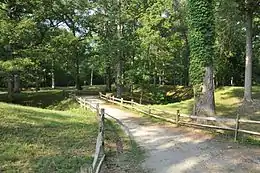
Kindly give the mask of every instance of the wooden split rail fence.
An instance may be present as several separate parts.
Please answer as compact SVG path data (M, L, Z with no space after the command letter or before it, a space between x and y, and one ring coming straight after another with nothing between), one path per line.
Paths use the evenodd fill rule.
M87 173L100 173L101 169L102 166L105 159L104 139L104 128L105 110L103 109L101 109L100 110L98 102L97 105L87 101L87 100L80 97L76 97L77 102L82 106L80 107L83 107L92 110L92 111L97 113L97 116L99 120L99 131L96 142L96 146L94 158L93 162L91 166L86 169Z
M98 94L100 98L112 103L117 104L123 107L135 110L142 113L161 120L176 124L177 126L180 125L185 125L201 127L206 128L210 128L214 129L223 130L234 131L234 140L236 141L238 137L239 132L247 134L260 136L260 132L251 131L242 129L240 129L240 125L241 123L246 124L256 124L260 125L260 121L249 120L245 119L240 119L240 117L238 114L236 119L228 118L209 117L205 117L189 115L181 114L179 110L175 113L158 109L152 108L149 106L144 105L137 103L132 99L131 101L125 100L122 98L120 99L110 95L106 95L101 93ZM228 126L222 126L214 125L217 123L225 123L234 125L232 126L234 127ZM157 114L165 114L170 115L174 118L166 118L159 115ZM211 124L204 124L199 122L203 121L212 122Z

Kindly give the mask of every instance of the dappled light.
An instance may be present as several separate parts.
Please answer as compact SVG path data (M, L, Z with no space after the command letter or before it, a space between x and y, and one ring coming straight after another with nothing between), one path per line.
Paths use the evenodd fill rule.
M170 124L152 120L147 116L138 115L127 110L114 105L101 103L100 106L105 109L106 113L120 121L124 130L132 136L141 147L146 149L147 153L146 154L147 157L143 163L144 167L156 172L172 173L173 172L213 172L255 172L260 171L260 158L258 158L260 151L258 147L250 147L239 145L223 139L223 136L214 135L201 130L196 130L184 127L178 128ZM250 159L250 162L242 162L244 158ZM89 101L94 99L90 97L85 97L84 98Z

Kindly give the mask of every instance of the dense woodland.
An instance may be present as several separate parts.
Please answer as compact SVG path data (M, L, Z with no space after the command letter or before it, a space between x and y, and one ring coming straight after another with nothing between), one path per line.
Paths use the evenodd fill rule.
M161 85L170 85L193 86L198 108L205 103L209 110L208 114L214 114L214 88L228 85L245 86L245 93L244 100L251 102L251 86L260 84L260 0L254 0L126 0L54 0L2 0L0 6L0 87L9 89L9 93L18 92L23 88L31 88L65 86L75 86L79 91L83 85L106 84L106 91L112 91L112 85L116 85L117 97L121 97L122 93L131 91L136 88L144 89Z

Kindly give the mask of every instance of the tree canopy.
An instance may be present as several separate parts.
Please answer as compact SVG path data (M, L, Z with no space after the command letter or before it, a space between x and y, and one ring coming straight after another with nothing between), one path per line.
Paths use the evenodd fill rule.
M75 85L77 89L81 89L82 84L106 84L107 91L111 91L114 83L117 89L117 96L121 96L122 92L131 90L135 87L143 89L161 85L177 85L194 86L203 84L206 66L211 66L215 87L226 85L246 85L245 90L250 93L250 80L254 84L260 83L260 74L258 70L260 53L259 1L251 0L199 0L152 0L148 1L130 0L108 0L104 1L66 0L47 1L33 0L5 0L0 2L0 63L1 87L6 87L8 79L18 74L22 88L30 87L66 86Z

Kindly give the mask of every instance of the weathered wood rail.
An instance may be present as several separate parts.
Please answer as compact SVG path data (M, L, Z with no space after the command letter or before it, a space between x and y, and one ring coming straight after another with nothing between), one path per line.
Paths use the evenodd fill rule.
M81 105L81 107L90 109L92 111L97 113L97 117L99 120L99 131L96 142L96 146L94 158L92 165L86 169L87 173L100 173L101 169L102 166L105 159L105 155L104 140L104 124L105 114L105 110L101 108L100 110L99 105L100 104L94 104L90 102L87 101L87 100L80 97L76 97L77 102Z
M144 105L134 102L134 100L129 101L122 98L120 99L110 95L106 95L101 93L98 94L100 98L112 103L117 104L123 107L135 110L142 113L161 120L176 124L177 126L180 125L184 125L195 126L199 127L216 129L223 130L234 131L234 140L236 141L238 137L238 132L247 134L260 136L260 132L250 131L251 130L240 129L240 125L241 123L246 124L260 124L260 121L249 120L245 119L240 119L240 117L238 114L236 119L229 118L207 117L189 115L181 114L179 110L175 113L158 109L152 108L149 106ZM159 115L157 114L165 114L170 115L174 118L166 118ZM229 124L228 126L224 126L214 125L217 123L225 123ZM200 123L202 120L207 122L211 122L211 124L206 124Z

